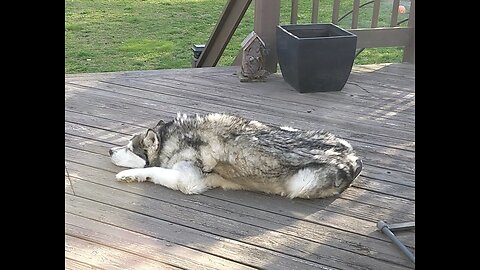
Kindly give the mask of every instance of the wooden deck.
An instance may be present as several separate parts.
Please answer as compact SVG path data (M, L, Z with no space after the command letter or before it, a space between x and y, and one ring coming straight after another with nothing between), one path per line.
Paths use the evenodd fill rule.
M339 92L301 94L292 89L277 73L263 83L240 83L233 67L69 75L65 75L65 264L67 269L251 269L406 269L416 267L375 227L378 220L393 223L415 221L415 66L404 64L355 66L345 88ZM113 176L121 170L110 162L108 152L109 147L124 144L131 134L155 125L159 119L171 119L179 111L190 113L227 112L267 122L302 128L329 130L351 142L364 161L364 169L360 177L339 198L318 200L289 199L278 196L239 191L211 190L201 195L188 195L149 183L116 183ZM414 252L414 231L396 234Z

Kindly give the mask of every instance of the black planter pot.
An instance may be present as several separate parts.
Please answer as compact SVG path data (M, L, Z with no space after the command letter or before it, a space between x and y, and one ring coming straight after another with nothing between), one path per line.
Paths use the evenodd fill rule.
M350 74L355 56L357 36L331 23L323 23L321 24L285 25L277 25L276 34L276 42L278 58L281 71L285 81L300 92L313 92L340 91L344 86Z

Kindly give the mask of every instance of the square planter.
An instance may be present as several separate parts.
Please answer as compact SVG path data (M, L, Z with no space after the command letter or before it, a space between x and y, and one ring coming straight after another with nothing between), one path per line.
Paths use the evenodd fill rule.
M344 86L350 74L355 56L357 36L331 23L313 24L278 25L276 31L276 42L278 58L281 71L285 81L300 92L313 92L340 91Z

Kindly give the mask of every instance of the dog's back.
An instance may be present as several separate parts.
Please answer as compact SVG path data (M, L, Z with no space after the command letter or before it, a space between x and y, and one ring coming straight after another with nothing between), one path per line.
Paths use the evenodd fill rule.
M268 125L234 116L218 114L211 114L202 119L197 117L195 128L199 134L206 134L200 138L207 143L201 148L215 159L215 164L211 168L211 172L218 174L228 182L240 185L245 189L262 191L272 193L277 193L293 197L324 197L342 192L358 175L362 169L362 165L349 143L326 131L305 131ZM184 123L189 126L191 132L193 123L187 124L186 117ZM203 163L208 163L207 158L203 158Z

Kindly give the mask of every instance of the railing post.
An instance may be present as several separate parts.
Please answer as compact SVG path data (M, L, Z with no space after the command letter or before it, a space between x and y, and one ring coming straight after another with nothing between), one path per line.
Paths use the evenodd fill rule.
M293 24L297 24L298 16L298 0L292 0L291 3L291 16L290 23Z
M332 17L332 23L334 24L338 24L339 17L340 1L341 0L334 0L333 6Z
M276 39L276 27L279 23L280 11L280 0L255 0L254 25L254 30L260 37L265 43L266 47L268 53L266 59L266 70L274 74L277 70L277 64Z
M398 12L400 0L394 0L393 3L392 11L391 20L390 26L392 27L396 27L398 22Z
M311 22L313 23L317 23L318 21L319 4L319 0L312 0L312 15Z
M371 28L377 28L378 25L380 5L380 0L374 0L373 12L372 15Z
M404 48L403 57L403 62L407 62L410 63L415 64L415 0L411 0L410 13L409 15L408 26L411 29L410 38L409 44Z
M360 0L354 0L353 4L353 8L352 19L351 28L354 29L358 28L359 9L360 7Z

